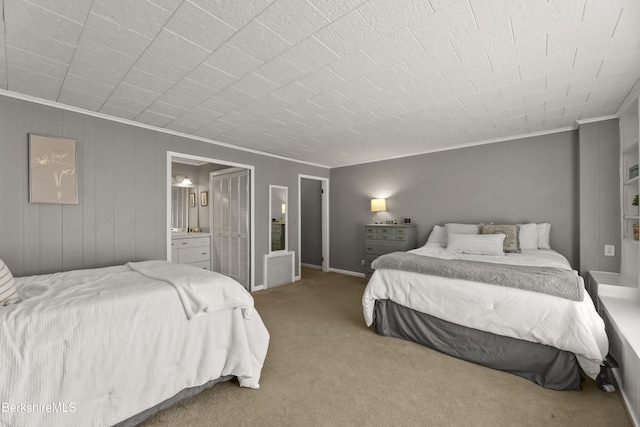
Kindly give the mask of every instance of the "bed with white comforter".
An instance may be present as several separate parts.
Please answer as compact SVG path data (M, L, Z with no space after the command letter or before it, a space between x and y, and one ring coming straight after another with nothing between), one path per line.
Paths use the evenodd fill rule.
M269 341L269 334L254 307L251 295L239 284L226 276L188 266L159 261L148 261L119 266L16 278L16 284L21 302L0 308L0 418L0 426L110 426L127 419L170 398L184 389L200 386L212 380L229 376L236 376L241 386L257 389Z
M376 300L390 300L400 305L455 324L499 335L546 345L575 354L580 366L587 375L595 379L600 371L600 366L608 351L608 342L603 323L588 295L578 301L526 290L477 282L390 269L377 269L367 285L363 298L363 312L367 325L374 323L374 309ZM572 269L565 257L550 249L541 250L535 249L499 256L455 254L438 245L428 244L409 253L447 259L464 259L483 262Z

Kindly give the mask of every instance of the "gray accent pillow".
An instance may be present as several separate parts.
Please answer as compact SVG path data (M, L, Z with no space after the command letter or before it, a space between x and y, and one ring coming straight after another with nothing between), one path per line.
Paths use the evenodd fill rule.
M499 225L489 224L480 226L480 234L505 234L505 236L503 247L505 253L520 253L521 251L519 239L519 225Z

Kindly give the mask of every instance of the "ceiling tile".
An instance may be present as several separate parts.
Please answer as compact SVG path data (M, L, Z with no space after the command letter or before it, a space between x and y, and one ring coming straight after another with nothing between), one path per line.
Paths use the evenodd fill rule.
M150 44L152 39L110 21L105 18L94 13L90 13L87 20L82 36L84 41L90 41L101 45L135 58L144 52Z
M266 79L255 73L251 73L232 85L233 88L245 93L250 94L255 97L261 97L280 87L279 85Z
M291 48L282 54L282 58L306 73L310 73L338 59L338 56L312 36Z
M336 20L354 9L368 0L307 0L326 17L330 20Z
M71 105L93 111L98 111L104 103L106 99L105 97L99 97L80 92L70 89L67 87L63 87L58 98L58 102L69 105Z
M148 38L154 38L160 31L172 14L168 11L148 1L132 0L119 0L116 8L111 0L94 0L91 11L96 14L105 18L113 22L136 32Z
M295 104L309 98L317 93L316 91L305 86L298 82L293 82L276 90L272 94L289 102Z
M420 0L397 0L390 2L387 0L370 0L359 6L357 10L362 15L380 35L385 36L393 33L401 28L405 27L413 22L418 21L433 13L428 1Z
M63 82L63 80L35 72L34 71L20 68L11 65L7 65L7 89L11 91L45 99L54 101L58 98Z
M61 1L59 0L29 0L29 2L49 11L76 22L82 25L85 21L93 1L89 0Z
M282 86L287 84L306 75L306 72L296 67L288 61L281 55L267 62L255 70L255 74L259 75L269 80Z
M217 90L188 79L182 79L171 88L158 98L158 101L189 110L193 108L212 96L217 92Z
M11 19L6 27L7 32L18 37L23 34L36 33L42 38L51 40L71 46L75 46L79 39L83 29L82 24L71 20L61 15L57 14L25 1L11 1L4 4L4 14L11 17ZM12 38L8 38L8 42L12 43Z
M237 78L210 66L205 63L202 63L196 67L193 71L186 76L186 78L199 84L207 87L210 91L217 92L239 80Z
M352 11L336 21L330 24L316 33L314 37L322 43L338 56L342 57L374 42L381 37L362 16L358 11Z
M73 60L69 68L68 73L102 84L112 86L116 86L129 71L135 62L135 58L96 43L83 39L80 43L74 55ZM109 64L108 67L103 64Z
M223 44L231 35L235 33L235 29L227 24L219 18L209 13L203 9L188 1L183 3L180 7L171 17L167 23L165 28L186 39L211 52Z
M99 111L104 114L124 119L130 120L134 120L136 116L138 116L140 112L134 112L123 109L116 106L108 105L103 105Z
M264 62L274 58L286 50L291 47L291 43L286 40L276 33L258 21L252 21L244 27L231 38L229 43L233 46Z
M205 61L206 64L235 77L238 79L259 67L263 62L252 56L233 46L228 43L226 43L210 55Z
M242 28L257 16L261 14L274 0L250 0L246 1L228 0L219 0L215 1L207 0L189 0L209 12L236 29Z
M99 97L107 98L113 91L115 87L113 86L101 84L75 75L68 75L64 81L64 86L75 91Z
M171 87L175 83L173 82L145 72L135 67L128 71L128 72L122 81L157 93L163 93Z
M256 19L294 45L313 34L321 28L327 25L330 21L326 18L313 6L305 0L277 0L268 8L262 13Z
M35 70L39 70L39 73L63 80L66 74L68 67L68 63L59 62L50 58L41 56L33 53L8 46L6 49L6 54L10 59L11 64L19 68ZM4 55L2 55L3 61L4 59Z
M153 112L146 110L136 117L136 121L159 127L163 127L176 119L173 117L165 116L161 114Z

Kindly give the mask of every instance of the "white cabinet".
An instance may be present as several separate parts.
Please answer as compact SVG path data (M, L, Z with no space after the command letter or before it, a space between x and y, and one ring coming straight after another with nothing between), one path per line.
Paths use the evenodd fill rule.
M188 234L172 236L172 261L176 263L192 265L201 268L211 270L211 243L209 234L201 234Z

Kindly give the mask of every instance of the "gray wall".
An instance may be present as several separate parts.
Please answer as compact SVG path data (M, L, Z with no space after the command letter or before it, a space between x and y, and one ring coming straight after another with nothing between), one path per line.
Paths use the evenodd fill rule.
M553 134L359 165L331 169L331 205L330 230L331 268L362 272L361 261L364 257L364 224L373 222L374 216L369 209L370 198L387 197L387 212L381 214L381 219L410 217L418 228L418 245L424 244L433 225L449 222L487 223L552 222L551 246L567 257L575 269L579 262L579 186L578 131L569 131Z
M301 227L302 231L301 242L301 262L307 264L318 266L322 266L322 182L318 180L308 179L301 179Z
M219 146L25 101L0 96L0 256L17 276L121 264L130 260L166 259L166 220L167 150L255 166L255 200L256 228L255 232L256 286L263 283L263 255L268 253L270 225L268 206L268 185L272 184L289 186L290 206L289 249L297 251L297 185L298 173L329 177L328 169L293 162ZM27 133L64 137L77 140L77 171L79 191L78 205L34 204L28 203L28 168Z
M582 276L589 270L620 272L620 253L621 247L620 224L620 152L618 119L580 125L579 129L580 177L580 268ZM604 245L615 245L616 253L614 257L604 256Z

